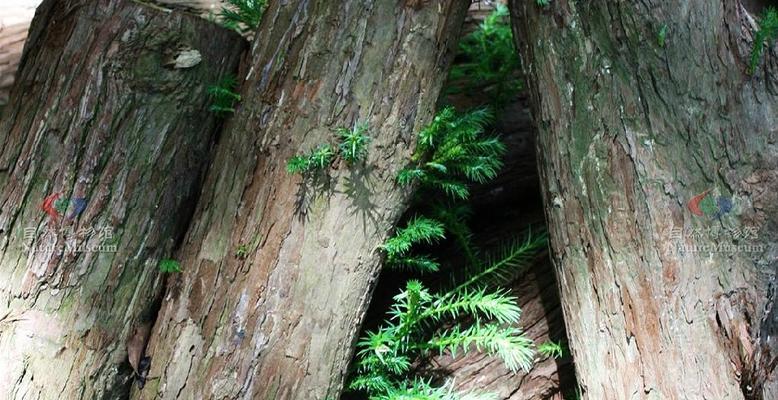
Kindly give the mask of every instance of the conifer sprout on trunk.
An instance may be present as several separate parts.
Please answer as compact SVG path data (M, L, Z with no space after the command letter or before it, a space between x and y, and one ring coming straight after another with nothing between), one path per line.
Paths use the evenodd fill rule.
M738 1L552 1L546 6L523 0L510 1L515 35L522 58L539 133L537 148L552 251L569 339L583 398L596 400L651 399L773 399L777 397L775 280L778 267L778 108L776 46L768 34L755 35L758 25ZM754 37L763 38L765 47L756 63L750 63Z
M225 128L190 227L178 257L183 272L171 279L147 350L152 359L149 384L132 394L135 399L217 398L334 399L339 397L360 326L382 258L379 248L403 212L410 190L396 185L397 172L410 162L417 132L430 122L441 85L446 74L468 2L456 0L433 0L423 2L298 0L269 2L254 40L241 102Z
M126 399L147 338L132 334L149 330L163 286L157 262L170 256L187 225L218 121L209 109L206 87L235 70L245 43L240 36L204 20L176 13L165 13L132 1L92 1L46 0L37 10L10 98L0 120L0 399Z

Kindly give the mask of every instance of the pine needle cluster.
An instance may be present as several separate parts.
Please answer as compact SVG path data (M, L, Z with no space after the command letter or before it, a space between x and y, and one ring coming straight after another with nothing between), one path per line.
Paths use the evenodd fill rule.
M548 341L538 345L537 349L538 353L539 353L546 357L558 359L563 357L566 350L561 342Z
M502 164L502 157L507 149L497 137L484 135L485 126L492 121L492 114L488 109L482 108L463 113L456 112L453 107L446 107L436 115L432 123L420 132L417 145L416 164L399 172L397 180L402 186L418 181L424 185L434 187L457 199L464 200L469 197L469 182L483 183L495 177Z
M287 172L294 174L303 174L325 169L339 156L350 166L355 164L365 159L370 138L367 134L369 128L367 124L357 122L353 129L341 128L336 129L339 141L337 148L327 144L322 144L306 154L294 156L287 161Z
M434 219L423 217L415 217L409 221L406 227L398 230L396 235L387 240L381 248L387 253L386 263L392 267L404 267L422 272L435 272L439 270L440 264L428 255L408 255L414 245L423 244L433 244L445 238L445 229L442 223Z
M753 74L755 71L762 57L766 45L771 45L778 37L778 10L773 7L768 7L763 13L759 21L759 29L755 32L754 37L748 70L748 74Z
M667 36L669 29L668 25L666 24L662 24L658 32L657 33L657 43L661 48L665 47Z
M235 91L238 85L236 77L232 75L228 75L223 78L217 83L208 87L207 90L208 95L212 98L212 103L209 110L222 118L235 112L235 104L241 100L241 96L237 93Z
M370 398L376 400L495 400L498 398L492 394L468 393L455 393L448 385L444 386L433 386L430 381L417 378L402 385L397 387L391 387L383 394Z
M379 329L368 333L358 344L356 374L349 385L349 389L367 392L371 399L402 398L393 396L398 393L419 392L432 393L420 398L439 399L464 399L442 388L431 391L428 382L416 376L412 370L414 360L433 354L447 353L456 356L475 349L500 358L511 372L530 369L535 355L534 342L515 326L522 315L516 298L504 289L495 288L494 283L503 283L510 279L521 264L545 246L545 235L531 236L524 242L506 247L503 256L493 262L485 262L471 268L462 280L455 280L450 287L435 294L417 280L408 281L404 290L394 297L394 303L388 314L388 318ZM466 327L462 321L469 321Z
M366 156L367 146L371 139L367 135L368 127L367 123L356 123L352 129L342 128L338 128L337 131L340 141L339 148L339 152L341 156L350 166L362 160Z
M290 158L287 163L287 171L290 173L304 173L324 169L330 165L335 156L335 152L330 144L322 144L317 147L305 155L300 155Z
M416 208L427 214L414 216L381 246L386 255L386 266L424 273L439 272L442 268L438 261L418 250L438 243L450 235L466 255L467 267L450 273L452 282L437 290L431 290L417 280L409 280L403 290L395 296L387 318L377 330L368 333L359 342L350 389L366 393L370 399L427 399L440 400L485 399L490 397L473 393L454 393L449 386L435 386L418 368L417 362L430 355L446 353L455 356L476 349L500 358L511 371L531 368L535 353L534 343L516 326L522 314L516 298L500 287L508 283L522 266L535 257L545 246L546 235L528 235L526 240L509 244L499 252L485 256L475 246L467 222L470 212L466 203L471 185L493 179L501 166L505 148L498 138L483 134L492 116L486 109L478 109L460 114L452 108L445 108L436 116L431 124L420 132L412 165L398 173L398 183L407 185L415 181L427 195L419 198Z
M225 0L226 5L222 7L219 13L222 25L227 28L234 30L242 34L247 34L252 32L258 28L268 0Z
M182 271L180 263L176 260L170 259L162 259L159 263L159 268L160 272L165 273L174 273Z
M512 31L510 26L508 8L502 4L497 4L495 10L481 23L477 29L463 38L459 45L459 55L464 61L455 65L450 72L449 80L456 82L461 81L467 82L466 89L471 90L477 86L481 87L486 86L495 106L500 106L513 97L522 87L522 82L519 76L520 60L513 42ZM538 0L538 4L542 6L547 5L547 0Z

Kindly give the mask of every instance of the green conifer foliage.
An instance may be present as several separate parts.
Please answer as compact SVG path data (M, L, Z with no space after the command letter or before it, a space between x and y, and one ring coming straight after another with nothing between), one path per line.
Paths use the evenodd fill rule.
M484 128L492 119L492 114L488 109L482 108L459 114L451 107L447 107L438 113L431 124L420 132L417 147L417 152L414 157L415 164L403 170L398 174L398 183L405 185L418 181L425 185L434 187L457 199L464 200L469 197L468 182L483 183L494 178L502 164L501 158L505 152L505 147L497 137L485 135Z
M748 71L749 74L753 74L755 71L761 59L766 45L770 46L778 37L778 11L773 7L768 7L763 13L759 21L759 29L755 32Z
M238 85L237 80L234 76L228 75L216 84L208 87L207 92L212 99L212 103L209 109L220 117L224 117L235 112L235 104L241 100L241 96L237 93L235 91Z
M464 82L466 90L485 86L491 97L493 106L499 107L515 96L522 87L522 82L520 78L520 60L513 42L508 10L504 4L498 4L495 9L482 23L476 30L463 38L459 44L459 57L464 59L464 62L456 64L450 72L449 81ZM538 0L538 4L542 6L548 5L547 0Z
M476 349L501 359L511 371L530 369L535 355L535 345L517 326L521 313L516 298L500 286L509 282L523 266L533 259L546 245L546 235L528 235L525 240L509 244L497 253L484 256L472 242L473 235L467 224L469 185L493 180L501 166L505 148L497 137L484 134L492 115L484 108L460 114L450 107L440 111L431 124L419 133L417 149L410 166L399 173L397 182L404 184L416 183L425 194L420 199L448 197L448 200L418 200L417 208L429 215L415 215L382 246L388 267L401 268L423 273L431 273L441 271L440 263L417 250L419 246L429 247L445 239L447 232L467 257L467 267L449 273L452 283L437 290L431 290L417 280L409 280L403 290L395 296L386 320L378 329L368 333L359 341L355 364L349 389L366 393L370 399L460 399L489 398L487 394L455 393L448 386L433 385L431 380L412 366L429 355L446 353L456 356Z
M252 32L258 28L263 13L268 0L226 0L226 6L222 7L219 13L219 17L221 17L221 22L224 27L234 30L240 33L245 34Z

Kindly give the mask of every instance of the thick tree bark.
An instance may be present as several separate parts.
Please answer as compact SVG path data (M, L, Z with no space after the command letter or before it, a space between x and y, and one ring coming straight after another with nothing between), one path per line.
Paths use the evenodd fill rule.
M770 49L753 77L745 73L754 23L736 1L555 1L545 8L531 1L511 1L515 30L532 94L534 116L539 129L538 148L541 176L563 309L579 380L587 399L775 399L776 336L774 289L778 250L775 246L778 220L778 105L775 49ZM688 200L711 188L710 196L724 198L717 204L709 199L705 216L694 215ZM728 213L726 196L732 196L734 208Z
M0 110L8 102L8 98L19 63L32 16L38 1L28 3L26 7L0 5ZM186 10L205 17L217 15L225 2L221 0L158 0L157 3L171 10Z
M163 287L157 261L170 256L190 217L218 122L208 110L209 100L204 89L235 69L244 45L242 38L205 21L175 13L162 13L130 1L48 1L38 8L11 96L0 123L0 398L115 399L128 394L131 372L125 344L136 328L152 320ZM189 54L187 63L180 55Z
M468 2L457 0L418 1L271 1L254 42L243 102L227 127L180 255L184 272L171 283L148 347L153 361L150 375L160 378L134 394L134 398L198 398L337 399L352 355L354 342L380 266L379 247L404 209L408 193L394 184L397 172L410 160L416 132L431 120L437 96L447 69ZM366 162L350 167L340 160L311 177L303 178L285 172L286 159L326 143L335 144L334 128L351 127L358 122L367 122L372 140Z

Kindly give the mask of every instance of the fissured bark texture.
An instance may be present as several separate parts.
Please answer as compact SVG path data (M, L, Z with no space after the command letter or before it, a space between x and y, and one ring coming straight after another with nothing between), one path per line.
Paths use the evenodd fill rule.
M134 392L133 398L190 399L194 398L335 399L339 396L357 334L380 266L380 246L404 209L409 192L395 185L396 173L410 161L417 132L429 123L469 1L437 0L423 2L298 0L270 2L255 38L240 107L226 127L191 226L179 255L184 272L171 281L149 344L152 380L145 389ZM324 169L303 177L286 173L286 160L325 144L336 145L335 128L349 128L366 122L371 140L366 160L349 167L340 157Z
M776 332L774 303L778 221L778 79L775 48L768 48L753 77L745 74L755 23L737 1L553 1L545 8L533 1L515 0L511 4L515 31L523 59L539 133L537 142L542 184L562 305L583 398L599 400L652 399L771 399L775 398Z
M202 177L218 122L210 112L206 87L236 69L244 43L240 37L203 20L176 13L163 13L131 1L49 1L44 2L36 13L11 95L0 122L0 399L115 399L128 395L132 375L125 344L134 330L153 319L154 305L164 289L157 265L160 259L169 257L176 242L183 236Z

